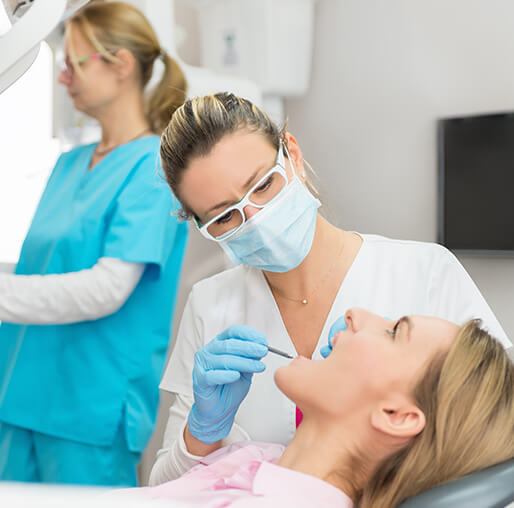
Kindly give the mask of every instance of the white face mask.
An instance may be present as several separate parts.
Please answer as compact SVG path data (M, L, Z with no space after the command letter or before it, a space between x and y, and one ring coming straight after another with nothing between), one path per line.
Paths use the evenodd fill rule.
M236 234L227 239L219 242L231 261L237 264L241 263L271 272L287 272L297 267L305 258L311 249L316 226L317 210L321 204L308 190L295 174L292 180L277 199L262 209L246 222Z

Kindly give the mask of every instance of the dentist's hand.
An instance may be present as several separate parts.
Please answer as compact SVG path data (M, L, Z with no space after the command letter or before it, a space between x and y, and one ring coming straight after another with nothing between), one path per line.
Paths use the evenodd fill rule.
M195 353L193 373L193 383L194 403L188 417L188 425L190 434L203 443L212 444L227 436L232 426L236 412L249 390L253 374L264 371L265 367L264 363L259 360L268 353L266 336L247 326L234 325L225 330L205 346Z
M332 349L332 339L338 332L343 331L347 329L347 327L345 319L345 315L343 315L334 322L329 330L328 345L321 348L320 353L325 359L331 353Z

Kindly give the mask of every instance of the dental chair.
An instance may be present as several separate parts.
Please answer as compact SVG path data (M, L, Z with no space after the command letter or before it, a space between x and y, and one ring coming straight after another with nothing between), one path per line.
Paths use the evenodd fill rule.
M399 508L503 508L514 501L514 459L474 473L428 490L419 495L409 499L400 505Z

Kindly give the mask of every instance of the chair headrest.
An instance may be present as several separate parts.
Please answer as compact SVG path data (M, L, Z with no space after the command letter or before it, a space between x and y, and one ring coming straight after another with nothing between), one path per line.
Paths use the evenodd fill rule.
M453 481L428 490L417 496L413 497L401 504L399 508L503 508L514 500L514 459L507 461L483 470L475 472Z

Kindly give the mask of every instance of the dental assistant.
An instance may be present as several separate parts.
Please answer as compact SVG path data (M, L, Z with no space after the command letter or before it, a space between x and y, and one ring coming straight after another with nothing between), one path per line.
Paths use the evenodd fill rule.
M177 110L161 138L161 160L169 185L181 203L184 215L191 218L206 237L218 243L237 266L194 285L185 308L175 348L160 386L174 395L162 448L151 473L151 485L179 477L209 453L228 443L250 440L289 444L303 416L292 402L272 388L275 369L288 363L283 357L267 354L269 345L295 355L319 359L331 325L351 307L362 307L393 319L405 314L431 315L462 324L472 317L482 317L485 327L507 347L511 344L471 278L453 255L440 245L391 239L341 230L317 213L320 203L310 185L299 144L289 132L279 130L261 110L246 100L227 93L190 100Z
M0 276L0 480L105 485L137 485L136 466L153 430L158 404L158 386L169 340L172 315L188 230L173 214L176 202L156 170L160 132L185 98L186 81L179 66L161 49L154 30L140 11L122 2L93 2L69 19L66 30L66 61L58 82L65 85L76 109L97 119L102 129L101 141L64 152L54 167L21 250L15 273ZM162 78L145 103L144 91L157 59L165 65Z

